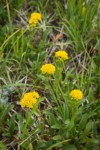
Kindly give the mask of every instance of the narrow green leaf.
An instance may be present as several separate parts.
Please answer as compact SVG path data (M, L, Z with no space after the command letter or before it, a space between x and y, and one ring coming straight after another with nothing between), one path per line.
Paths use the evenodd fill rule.
M48 148L46 149L48 150L52 150L52 148L56 147L56 148L65 143L67 143L71 140L69 139L62 141L55 144L54 144Z

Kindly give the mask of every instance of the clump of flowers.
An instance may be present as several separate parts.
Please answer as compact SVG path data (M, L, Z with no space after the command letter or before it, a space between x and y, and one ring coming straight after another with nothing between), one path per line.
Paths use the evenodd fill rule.
M38 93L39 92L32 91L34 92L29 92L24 94L23 98L20 100L20 104L22 108L26 107L29 108L33 108L33 106L37 103L37 99L40 97Z
M69 59L68 54L68 53L63 50L58 50L60 51L55 52L55 57L62 60L66 60Z
M40 69L42 73L42 74L46 74L53 75L55 71L55 66L50 63L51 64L48 64L42 65L41 69Z
M43 16L39 13L34 12L33 14L32 12L30 19L29 20L29 24L30 24L34 27L36 27L39 21L41 21L42 17Z
M82 91L78 90L79 89L75 89L71 91L69 95L75 100L81 100L83 98L83 94Z

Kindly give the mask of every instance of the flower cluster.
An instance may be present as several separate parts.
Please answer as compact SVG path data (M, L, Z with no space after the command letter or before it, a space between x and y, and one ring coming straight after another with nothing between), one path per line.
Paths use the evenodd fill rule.
M75 89L71 91L69 95L75 100L81 100L83 98L83 94L82 91L78 90L79 89Z
M46 74L53 75L55 71L55 66L51 64L44 64L46 65L42 65L41 70L42 74Z
M67 60L68 58L68 53L63 50L58 50L60 51L55 52L55 57L60 59L63 60Z
M39 13L32 13L30 19L29 20L29 24L30 24L34 27L36 27L38 22L41 21L42 17L43 16Z
M20 104L22 108L26 107L29 108L33 108L33 106L37 103L37 99L40 97L38 93L34 91L33 92L29 92L24 94L23 98L21 99Z

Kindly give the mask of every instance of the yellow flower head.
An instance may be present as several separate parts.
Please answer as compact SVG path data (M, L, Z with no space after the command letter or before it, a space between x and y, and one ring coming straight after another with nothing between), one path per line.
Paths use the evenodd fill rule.
M36 99L40 97L38 93L34 91L33 92L29 92L24 94L24 97L32 97L36 98Z
M37 99L40 97L38 93L34 91L35 92L29 92L24 94L23 98L21 99L20 104L22 108L26 107L29 108L33 108L33 105L37 103Z
M63 50L58 50L60 51L55 52L55 57L63 60L67 60L68 58L68 53Z
M55 66L51 64L46 64L42 66L40 70L41 70L42 74L46 74L53 75L55 71Z
M30 24L35 27L37 25L38 21L40 21L42 19L42 15L39 13L32 13L30 19L29 20L29 24Z
M83 98L83 94L82 91L81 91L77 89L73 90L72 90L69 95L75 100L81 100Z

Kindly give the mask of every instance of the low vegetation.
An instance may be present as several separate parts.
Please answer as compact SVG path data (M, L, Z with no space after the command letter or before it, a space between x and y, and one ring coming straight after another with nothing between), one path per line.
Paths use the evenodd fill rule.
M77 1L71 0L25 0L1 0L0 3L0 75L0 149L3 150L99 150L100 142L100 96L100 68L99 70L100 62L100 0L87 0L89 1L81 0Z

